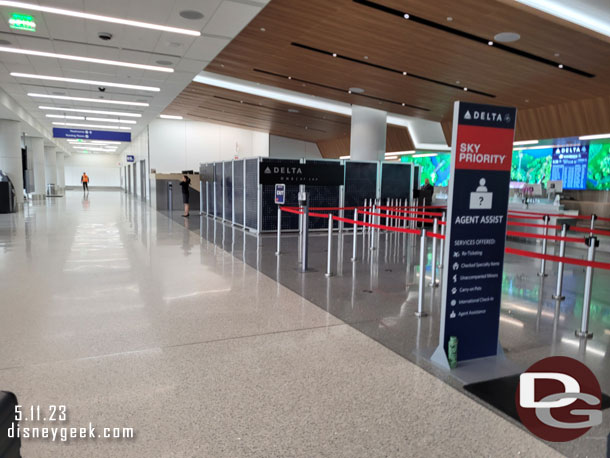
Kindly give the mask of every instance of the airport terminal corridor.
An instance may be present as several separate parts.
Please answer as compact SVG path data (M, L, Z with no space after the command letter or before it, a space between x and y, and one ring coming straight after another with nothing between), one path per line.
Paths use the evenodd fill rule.
M534 437L338 319L213 244L201 244L198 235L119 191L92 191L86 199L77 191L67 193L64 199L26 207L23 214L0 216L2 312L5 319L0 321L0 385L18 391L24 404L66 404L71 426L93 425L135 429L135 439L53 442L32 439L23 443L23 457L137 457L341 456L386 455L521 456L551 457L556 453Z

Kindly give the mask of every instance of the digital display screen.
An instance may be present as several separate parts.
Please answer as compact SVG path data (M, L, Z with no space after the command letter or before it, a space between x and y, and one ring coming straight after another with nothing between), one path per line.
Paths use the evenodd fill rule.
M586 189L587 170L589 155L589 145L575 145L577 146L558 147L554 148L552 157L551 180L563 181L563 189L571 190L579 190Z
M594 190L610 190L610 142L592 142L589 146L589 154L587 178L587 189Z
M542 183L545 187L551 175L552 160L553 148L548 148L521 150L514 150L512 155L511 182L534 184Z
M412 157L412 155L406 155L401 157L402 162L412 163L417 165L421 165L422 169L420 179L420 185L424 184L426 177L433 186L444 187L448 186L450 171L450 153L440 153L435 156L421 157ZM425 154L428 152L418 151L418 154Z

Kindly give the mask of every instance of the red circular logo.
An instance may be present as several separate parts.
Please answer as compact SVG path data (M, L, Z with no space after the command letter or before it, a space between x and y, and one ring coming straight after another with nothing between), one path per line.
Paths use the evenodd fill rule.
M519 385L516 392L516 406L521 421L530 432L544 440L556 442L564 442L573 440L585 434L593 426L600 424L602 420L601 405L601 390L598 380L587 366L575 359L561 356L556 356L543 359L532 365L520 377Z

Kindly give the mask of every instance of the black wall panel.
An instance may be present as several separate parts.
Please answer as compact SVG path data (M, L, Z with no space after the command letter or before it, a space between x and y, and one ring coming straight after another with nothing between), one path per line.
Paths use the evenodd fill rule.
M263 185L262 208L262 231L272 231L277 230L277 206L275 203L275 185ZM298 185L286 185L286 206L298 206ZM298 229L298 215L286 213L285 211L282 215L282 229ZM275 159L274 157L273 161L288 165L297 165L301 162L299 160L283 159ZM262 159L264 164L265 159Z
M258 227L257 223L258 213L258 170L259 166L258 159L245 159L246 175L246 180L245 184L246 188L246 227L256 230Z
M374 199L376 195L377 169L377 163L346 161L345 166L345 207L356 206L362 206L365 199Z
M306 190L309 192L310 202L310 207L338 207L340 200L340 190L338 186L306 186ZM328 228L328 221L322 218L316 217L311 217L309 221L309 228L316 229ZM307 163L314 163L322 164L336 161L306 160ZM338 215L338 211L331 211L335 216ZM338 226L338 221L333 225ZM329 213L324 211L321 213Z
M224 162L224 187L223 192L224 212L224 216L226 221L232 221L233 190L233 181L232 162Z
M239 225L244 226L244 178L243 174L244 170L244 160L235 160L234 164L233 187L234 191L234 214L235 223Z
M397 198L403 199L409 197L411 183L410 182L410 172L411 164L391 163L382 163L381 176L381 198L383 203L385 203L385 199L390 198L390 199Z
M223 193L222 189L223 177L223 170L222 163L215 163L214 166L215 188L215 206L216 204L215 216L221 218L223 217Z

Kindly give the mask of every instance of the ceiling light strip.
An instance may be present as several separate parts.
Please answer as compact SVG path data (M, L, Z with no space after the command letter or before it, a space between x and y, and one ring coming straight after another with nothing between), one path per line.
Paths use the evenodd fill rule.
M352 95L357 96L363 97L375 100L393 104L398 105L404 107L408 107L424 111L430 111L430 109L409 104L369 95L356 93L352 93ZM332 86L301 79L293 77L289 78L296 82L305 83L310 85L324 88L344 93L347 91L341 88L334 87ZM253 71L284 79L288 76L280 74L260 69L254 68Z
M156 87L145 86L99 81L70 78L61 77L45 75L28 74L28 73L11 72L10 75L14 77L21 78L38 79L43 80L56 81L79 84L83 84L106 87L114 87L128 89L156 92L160 92L160 88Z
M143 116L137 113L119 112L100 110L81 109L75 108L56 107L46 106L39 106L38 108L42 110L49 110L67 112L73 112L94 114L111 115L117 116L132 117L140 118Z
M101 103L121 105L135 106L148 107L149 105L148 103L140 102L122 101L103 99L99 99L79 97L66 96L58 95L53 95L34 93L28 93L27 95L31 97L44 98L49 98L53 99L66 100L86 102L93 103Z
M126 127L110 125L104 125L88 124L68 122L54 122L51 124L55 125L68 126L80 127L95 128L110 129L131 130L131 127Z
M113 122L123 124L135 124L138 122L131 120L124 120L116 118L106 118L90 117L86 117L87 122L88 121L103 122Z
M510 46L502 43L494 42L493 46L489 46L489 38L480 37L470 33L422 18L408 13L408 22L413 22L455 35L485 45L486 48L497 49L517 55L522 57L576 74L590 78L596 75L564 64L560 62L550 60ZM404 19L406 12L391 8L369 0L351 0L355 3L389 14L400 17Z
M43 57L54 58L67 60L108 65L140 69L154 71L170 73L174 72L173 68L164 67L133 63L102 59L54 53L10 47L0 46L0 52L2 52Z
M30 10L79 18L84 19L136 27L165 32L174 33L198 37L201 36L201 32L194 30L137 21L114 17L88 13L77 11L45 6L34 4L21 2L0 0L0 6L6 6L16 8L22 8Z
M387 71L404 76L429 82L463 91L465 87L458 85L449 83L424 76L403 71L367 61L362 60L324 50L299 43L293 42L290 45L311 51L331 56L352 62L368 66ZM495 95L482 91L468 88L468 91L491 98L495 98Z
M601 134L589 135L581 136L580 135L579 140L590 140L605 139L610 138L610 133L606 133L608 134Z

